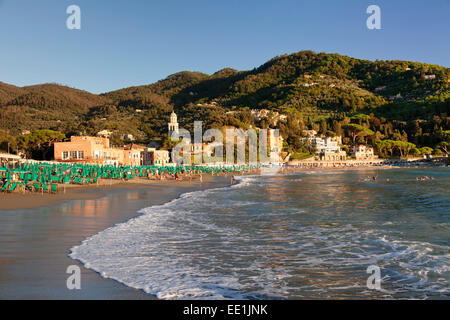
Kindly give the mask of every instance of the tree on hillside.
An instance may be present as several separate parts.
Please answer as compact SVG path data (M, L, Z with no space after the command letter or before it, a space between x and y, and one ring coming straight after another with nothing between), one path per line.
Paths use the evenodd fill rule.
M353 144L356 144L356 139L360 133L364 131L364 129L361 125L355 124L349 123L351 124L346 124L341 127L348 132L352 139Z
M436 149L437 148L441 150L447 155L450 147L450 130L445 130L447 131L440 130L438 136L439 138L443 140L444 141L442 141L436 145Z
M396 148L396 141L390 140L376 140L374 144L376 149L377 149L380 154L385 155L388 151L391 157L392 157L394 152Z
M320 124L320 128L319 132L320 134L324 134L325 135L328 129L327 123L325 119L321 119Z
M31 158L39 160L50 160L48 156L52 148L54 143L59 141L63 141L66 137L63 133L56 131L44 129L45 130L38 130L34 131L30 134L25 135L19 138L19 148L23 150L28 158Z
M395 148L399 151L401 159L402 158L407 157L410 152L413 148L416 148L416 145L412 143L401 141L395 141L394 144Z
M448 141L443 141L438 144L437 145L436 147L441 150L446 154L450 153L448 152L450 147L450 142Z
M7 131L1 130L0 131L0 151L9 152L15 152L17 148L17 145L16 138L8 133Z
M367 125L367 126L369 125L369 121L371 117L369 115L363 114L360 113L355 115L350 118L353 121L358 122L359 125L363 125L363 123Z
M376 133L367 128L363 128L363 130L358 133L357 136L363 138L366 145L368 143L368 139L369 137L373 137L375 134Z
M418 149L419 153L419 154L424 155L431 155L433 153L434 149L429 147L423 147Z

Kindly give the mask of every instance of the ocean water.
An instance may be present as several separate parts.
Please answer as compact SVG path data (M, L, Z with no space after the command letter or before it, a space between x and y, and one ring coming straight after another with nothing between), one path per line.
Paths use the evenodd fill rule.
M430 169L379 169L335 171L309 171L286 175L244 176L236 186L184 194L179 198L163 205L142 209L138 217L103 231L73 248L70 256L107 278L112 278L126 285L153 294L162 299L367 299L450 299L450 168L434 168ZM380 267L381 290L367 289L368 266ZM434 176L434 180L416 182L416 176ZM376 182L360 181L367 176L379 176Z

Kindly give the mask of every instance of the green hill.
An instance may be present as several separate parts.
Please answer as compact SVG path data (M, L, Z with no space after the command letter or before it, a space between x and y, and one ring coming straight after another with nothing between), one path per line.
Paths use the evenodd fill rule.
M189 104L210 104L214 102L226 109L241 109L246 107L253 109L267 109L284 112L295 110L317 119L321 115L328 116L333 114L362 111L400 103L420 101L430 96L439 96L448 94L449 68L433 65L403 61L367 61L334 54L316 53L308 51L303 51L298 53L276 57L254 70L241 72L231 69L224 69L210 76L203 74L187 72L179 73L152 85L123 89L105 95L121 106L151 107L157 101L170 106L180 111ZM435 79L426 79L430 75ZM395 102L391 101L396 95ZM166 101L161 96L170 100Z
M358 122L375 132L379 131L385 138L402 135L420 145L435 145L440 138L436 132L448 130L448 117L450 109L448 84L450 68L422 63L403 61L366 61L336 54L316 53L309 51L302 51L297 53L275 57L259 67L248 71L239 71L227 68L210 75L198 72L179 72L153 84L127 88L99 95L55 84L47 84L21 88L0 83L0 128L17 136L22 129L32 130L46 128L62 131L67 135L76 134L93 134L104 129L108 129L117 133L116 142L120 143L119 134L132 133L141 143L166 135L168 116L172 110L178 112L181 125L188 129L192 127L193 120L200 119L208 126L238 125L246 127L250 125L279 127L286 138L298 136L300 130L306 127L342 134L339 128L349 122ZM270 119L255 119L248 110L266 109L286 115L288 120L279 122ZM359 113L370 115L368 122L352 120L352 116Z
M6 103L20 95L25 93L26 91L22 88L11 85L1 82L0 83L0 105L6 104Z

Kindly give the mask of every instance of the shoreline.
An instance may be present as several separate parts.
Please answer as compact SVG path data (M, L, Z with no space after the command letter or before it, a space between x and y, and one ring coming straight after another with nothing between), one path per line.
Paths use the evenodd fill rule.
M202 184L198 179L177 181L173 180L158 180L134 179L129 181L111 180L105 180L97 185L60 185L60 188L65 190L55 194L45 193L8 193L0 192L0 214L4 211L29 210L47 207L52 207L60 205L69 201L78 200L93 200L103 198L112 190L120 188L124 189L137 190L150 187L169 188L179 187L182 188L197 187L212 182L216 176L204 175Z
M166 203L180 197L184 193L229 186L230 176L209 176L203 178L203 184L198 181L154 181L157 183L118 183L111 186L72 187L66 194L77 199L57 199L55 203L49 202L47 207L7 210L0 211L0 275L0 299L31 299L35 300L48 299L145 299L155 300L155 296L126 286L114 280L105 278L96 272L86 268L82 263L69 257L70 249L78 245L86 239L108 228L138 216L141 209ZM65 273L69 265L77 265L81 271L81 290L68 290L66 286L67 279L70 275ZM56 195L43 195L51 197Z
M198 179L181 181L169 180L162 181L141 179L123 183L119 181L111 185L71 186L65 195L72 198L56 198L53 194L36 195L36 197L43 197L45 201L53 197L54 202L48 201L46 208L34 203L35 208L7 210L0 211L0 276L0 298L5 299L126 299L145 299L156 300L156 296L127 286L115 280L103 278L101 274L87 268L79 261L69 257L70 249L80 244L88 238L117 224L125 222L138 216L141 209L166 203L178 198L184 193L229 186L230 182L230 175L213 176L205 175L201 184ZM65 270L71 265L75 265L81 268L82 290L68 290L66 286L68 275ZM313 168L297 168L295 172L315 171L380 170L400 168L393 166L370 166L366 167ZM11 198L18 201L22 198ZM33 194L19 196L28 197Z
M202 185L198 176L194 176L192 180L187 179L179 181L171 180L160 180L139 178L128 181L114 180L103 180L97 184L85 185L76 185L72 184L62 185L58 186L62 190L55 194L43 193L10 193L0 192L0 214L5 211L29 210L47 207L52 207L60 205L69 201L80 200L93 200L102 198L112 190L119 188L130 189L136 190L149 187L160 187L158 188L177 187L184 188ZM341 171L350 170L380 170L400 168L432 168L437 166L413 166L373 165L359 165L355 166L341 166L307 167L287 166L277 172L281 174L285 174L308 171L328 171L337 170ZM215 176L206 173L203 177L203 184L210 182L217 177L225 177L230 180L231 175L227 174Z

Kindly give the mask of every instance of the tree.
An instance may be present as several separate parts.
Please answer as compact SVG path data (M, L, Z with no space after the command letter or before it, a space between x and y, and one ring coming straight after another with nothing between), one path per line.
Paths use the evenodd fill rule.
M370 116L365 114L360 114L362 113L358 114L357 114L351 117L350 119L358 122L360 124L358 125L363 125L363 122L368 125L370 118Z
M322 119L320 122L320 128L319 133L324 134L326 134L327 130L328 130L327 123L325 119Z
M48 155L55 142L64 140L66 137L63 133L56 131L44 129L45 130L38 130L34 131L30 134L20 137L19 142L19 148L23 150L27 156L34 159L43 160L49 160Z
M400 154L401 159L402 158L407 157L410 151L414 148L416 148L416 145L412 143L401 141L395 141L394 143L395 149L396 147Z
M351 124L345 124L345 125L341 127L348 132L352 138L353 145L354 143L355 145L356 141L357 135L364 131L364 129L361 125L355 124L349 123Z
M437 145L436 147L440 149L446 154L448 154L448 151L450 147L450 142L448 141L443 141L438 144Z
M439 142L436 147L442 150L445 154L448 154L448 151L450 147L450 130L445 130L447 131L440 130L438 134L438 137L444 141Z
M8 133L7 131L1 130L0 131L0 150L3 151L11 153L11 152L15 152L17 148L17 145L16 138Z
M424 155L431 155L433 152L435 150L429 147L423 147L418 149L419 150L419 154Z
M365 128L364 127L362 131L358 133L358 136L363 138L365 143L366 145L367 143L368 137L372 137L376 134L372 130Z
M377 151L380 155L385 155L389 147L389 142L386 140L377 140L374 142L374 146Z
M379 140L375 141L375 147L382 153L389 152L389 153L392 158L393 154L393 153L396 147L396 141L390 140Z

